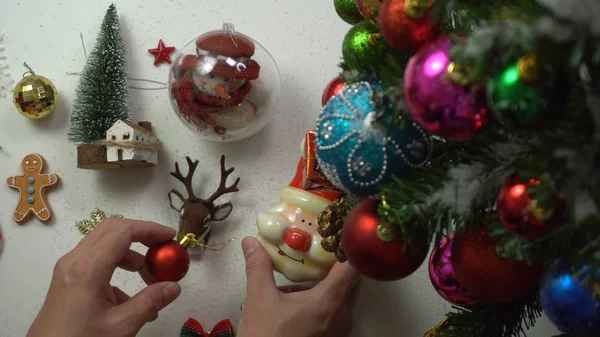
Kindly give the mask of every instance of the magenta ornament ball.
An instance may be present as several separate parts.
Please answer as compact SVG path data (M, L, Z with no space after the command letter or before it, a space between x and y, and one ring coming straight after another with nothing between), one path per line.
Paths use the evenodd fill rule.
M452 140L466 140L472 137L485 127L491 117L487 104L485 88L472 84L463 85L457 84L450 79L448 69L451 62L449 54L452 44L451 40L447 37L441 37L426 44L411 58L405 72L404 81L405 98L410 112L414 119L425 129L441 137Z
M452 263L452 255L451 250L455 235L451 235L450 238L443 238L438 246L431 253L429 261L429 273L432 284L440 296L452 304L464 307L475 305L476 301L469 292L467 292L457 280Z

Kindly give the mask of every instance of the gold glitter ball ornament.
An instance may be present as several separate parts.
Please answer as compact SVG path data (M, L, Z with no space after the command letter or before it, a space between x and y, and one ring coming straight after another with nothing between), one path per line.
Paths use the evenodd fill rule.
M18 111L24 116L31 119L41 119L50 115L56 108L58 104L58 91L52 82L43 76L33 74L23 78L16 86L13 92L13 97L14 103Z

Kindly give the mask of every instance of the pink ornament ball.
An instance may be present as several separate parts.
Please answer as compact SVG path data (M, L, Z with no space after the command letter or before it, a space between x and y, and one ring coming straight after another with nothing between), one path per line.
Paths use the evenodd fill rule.
M438 247L434 248L429 261L429 273L432 284L440 296L452 304L464 307L475 305L476 302L472 295L465 290L456 278L452 264L452 255L451 250L455 235L451 235L450 238L443 238Z
M405 98L410 112L414 119L425 129L434 134L452 140L465 140L472 137L485 127L491 117L487 104L486 91L482 88L473 84L464 85L456 84L449 78L448 67L452 61L449 54L453 42L447 37L441 37L422 46L418 53L411 58L405 72L404 81Z

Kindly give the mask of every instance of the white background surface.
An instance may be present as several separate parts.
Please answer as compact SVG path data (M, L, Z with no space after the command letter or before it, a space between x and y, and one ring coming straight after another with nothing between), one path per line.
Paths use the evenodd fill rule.
M218 157L223 152L241 177L240 192L232 197L234 210L227 222L213 225L212 243L218 243L231 237L240 238L255 234L255 213L275 205L280 190L290 182L299 156L299 144L306 130L312 128L319 111L322 88L338 71L343 36L350 27L337 17L331 0L127 0L116 0L127 47L128 74L133 77L167 81L168 67L165 63L156 68L147 49L156 47L160 37L168 44L178 47L200 33L220 28L223 21L233 22L238 30L259 40L269 49L279 64L282 80L282 94L277 114L268 127L259 134L241 143L217 144L204 142L181 124L170 106L167 91L131 91L132 120L150 120L162 145L158 167L100 172L76 169L76 146L67 142L68 118L78 78L66 75L66 71L81 71L86 62L78 34L83 33L89 53L93 47L103 17L111 1L49 0L0 0L0 31L5 30L0 68L5 65L15 84L25 70L21 65L25 60L39 74L53 80L60 93L60 106L50 118L39 121L28 120L17 113L9 96L0 97L0 144L5 148L0 153L0 181L20 172L21 159L28 153L39 152L47 159L49 171L61 175L62 185L47 195L55 215L52 224L44 225L35 219L22 226L16 225L11 216L18 197L17 192L7 187L0 187L0 227L4 235L3 250L0 254L0 336L24 336L45 296L55 262L83 237L74 226L76 220L87 218L94 207L131 217L145 219L177 227L177 214L169 208L166 194L173 187L181 188L180 183L168 175L175 162L189 155L201 161L195 184L206 194L211 193L218 183ZM208 330L221 319L229 318L237 324L245 291L244 263L238 241L219 253L208 252L193 262L189 273L182 282L183 296L162 312L158 320L142 329L141 336L177 336L184 321L192 315ZM439 321L450 307L435 292L430 283L425 265L412 276L395 283L364 282L354 336L422 336L427 329ZM132 295L144 286L138 275L118 271L113 283ZM548 321L542 319L529 337L551 336L556 331Z

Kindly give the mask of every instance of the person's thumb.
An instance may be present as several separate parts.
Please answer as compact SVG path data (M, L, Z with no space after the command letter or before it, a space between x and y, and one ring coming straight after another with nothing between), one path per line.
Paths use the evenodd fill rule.
M181 288L179 284L174 282L161 282L149 286L144 289L127 301L115 308L115 314L123 324L130 328L126 330L133 329L137 333L142 326L147 323L155 320L158 316L158 312L174 301L181 293Z
M271 296L278 293L277 287L274 277L271 257L269 255L258 241L254 238L250 237L245 237L242 242L242 247L246 261L247 293L247 301L253 299L251 298L261 299L266 296Z

